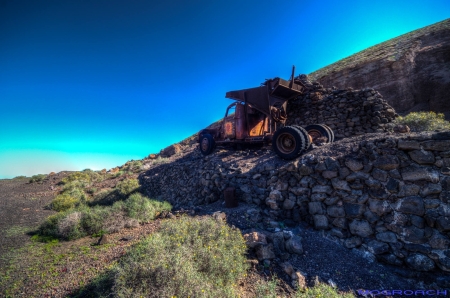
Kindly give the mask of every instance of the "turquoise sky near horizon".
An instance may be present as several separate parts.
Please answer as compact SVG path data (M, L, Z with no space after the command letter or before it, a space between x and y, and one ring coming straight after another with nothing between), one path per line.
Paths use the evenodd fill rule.
M53 1L0 0L0 179L24 175L74 170L112 168L132 159L140 159L189 136L222 117L230 100L223 98L226 91L259 86L267 77L289 77L292 65L296 65L296 74L309 73L376 44L450 17L450 1L431 0L425 1L251 1L103 1Z

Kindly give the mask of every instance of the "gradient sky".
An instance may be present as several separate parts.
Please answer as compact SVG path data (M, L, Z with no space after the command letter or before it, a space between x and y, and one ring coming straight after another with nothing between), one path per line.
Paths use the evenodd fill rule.
M140 159L189 136L222 117L230 100L223 98L226 91L259 86L266 78L278 77L289 78L292 64L296 64L296 74L309 73L375 44L450 17L450 0L406 1L264 1L195 1L102 1L74 0L70 1L0 0L0 178L72 170L111 168L132 159Z

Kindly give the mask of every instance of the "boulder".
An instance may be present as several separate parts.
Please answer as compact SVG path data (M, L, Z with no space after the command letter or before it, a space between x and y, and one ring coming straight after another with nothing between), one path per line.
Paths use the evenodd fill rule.
M273 259L275 258L275 255L273 251L273 246L272 244L268 244L266 245L261 245L257 247L256 252L256 253L258 260L262 260Z
M448 151L450 147L450 140L432 140L430 141L426 141L421 143L422 146L424 150L441 151Z
M415 270L420 271L430 271L434 269L435 265L433 261L428 257L424 255L420 254L411 254L411 255L407 257L405 261L408 266Z
M350 232L355 235L362 237L367 237L373 234L373 231L369 223L365 220L360 220L354 219L349 225Z
M364 166L362 162L359 160L354 159L350 158L349 158L345 160L345 164L348 168L354 172L362 170Z
M336 190L338 190L351 191L351 190L347 182L347 181L335 178L331 180L333 188Z
M394 210L395 210L402 213L418 215L420 216L424 215L425 211L423 200L421 197L415 196L410 196L412 197L407 197L399 200L395 203L393 205Z
M243 235L244 238L248 247L253 248L257 247L259 245L266 245L267 243L266 235L263 234L259 232L252 232Z
M286 199L283 203L283 209L288 210L292 209L295 206L296 202L297 201L293 201L289 199Z
M344 208L346 216L352 218L357 218L362 216L365 211L365 205L363 204L348 203L344 203Z
M420 143L417 141L411 140L413 141L405 140L398 140L398 149L407 150L420 150Z
M385 232L377 233L376 236L377 240L384 242L391 243L395 243L397 242L397 238L395 233L387 231Z
M369 252L370 252L375 255L381 254L389 251L389 245L383 242L372 240L367 245Z
M422 181L420 180L429 181L435 183L439 182L439 172L436 171L432 169L423 167L415 166L409 166L402 169L401 173L403 180L408 181Z
M328 229L328 220L326 216L324 215L314 215L314 223L315 229L319 230L323 230Z
M433 153L428 151L422 150L415 150L408 152L408 153L412 160L413 160L419 164L431 164L435 163L435 158Z
M400 163L397 157L396 156L388 155L384 155L386 156L381 156L376 159L374 163L374 167L378 168L382 170L387 170L387 171L395 169L399 167Z
M345 212L343 207L337 206L329 206L327 209L327 214L332 217L345 217Z
M295 235L289 239L285 242L285 247L288 252L292 254L302 254L303 252L302 241L301 243L302 238L296 235Z

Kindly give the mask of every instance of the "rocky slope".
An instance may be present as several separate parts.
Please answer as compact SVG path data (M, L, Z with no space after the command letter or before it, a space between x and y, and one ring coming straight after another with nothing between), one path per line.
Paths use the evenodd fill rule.
M314 72L309 75L311 79L316 80L325 86L364 88L370 87L378 90L395 110L400 113L423 110L429 110L445 113L448 120L450 112L450 19L411 32L369 48Z

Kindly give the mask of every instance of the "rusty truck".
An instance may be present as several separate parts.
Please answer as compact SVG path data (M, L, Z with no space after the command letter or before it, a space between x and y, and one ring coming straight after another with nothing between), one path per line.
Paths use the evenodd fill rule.
M203 155L208 155L213 152L216 146L232 145L259 144L263 145L272 143L273 151L283 159L289 160L297 157L313 144L334 142L334 134L331 128L323 124L314 124L303 127L298 125L286 126L287 114L287 104L289 100L293 100L307 91L307 86L298 78L294 78L295 66L293 66L290 80L285 80L278 77L267 79L259 87L227 92L225 97L236 101L227 107L224 117L219 126L201 130L198 135L199 148Z

